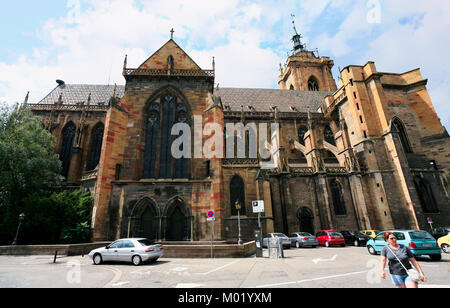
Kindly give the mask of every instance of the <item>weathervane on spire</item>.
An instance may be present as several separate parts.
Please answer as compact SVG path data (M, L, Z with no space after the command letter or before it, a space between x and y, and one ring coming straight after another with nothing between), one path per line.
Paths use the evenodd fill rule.
M293 14L291 14L294 31L294 35L292 39L292 40L294 43L294 54L298 52L298 51L302 51L306 49L306 46L300 42L302 37L300 34L298 34L295 24L295 15Z

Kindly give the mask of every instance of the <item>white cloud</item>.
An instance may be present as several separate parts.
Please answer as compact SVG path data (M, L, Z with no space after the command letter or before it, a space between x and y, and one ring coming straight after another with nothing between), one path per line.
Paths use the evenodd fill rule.
M0 61L0 101L22 101L27 91L31 91L31 101L37 102L56 86L55 79L62 79L69 83L103 84L124 83L121 73L124 56L128 53L128 67L136 67L144 61L169 39L171 27L175 29L175 39L186 52L204 69L211 69L212 56L216 57L216 81L223 87L248 87L269 88L277 86L278 63L284 62L287 50L291 48L292 28L290 14L295 13L297 28L300 33L306 33L305 42L339 62L345 60L341 65L362 64L374 59L380 71L402 72L421 66L424 78L429 78L429 89L439 114L448 125L448 112L445 108L450 84L446 72L450 70L450 63L445 57L449 47L450 20L448 20L450 3L434 0L426 2L401 0L382 2L381 24L374 24L367 21L367 1L343 0L286 0L282 2L275 0L257 2L244 0L200 0L178 1L156 0L84 0L84 6L89 5L78 17L77 23L73 24L70 16L48 20L36 31L45 46L37 48L30 47L31 52L18 56L16 61L7 63ZM331 17L343 19L335 30L320 34L313 28ZM408 23L410 16L416 16Z

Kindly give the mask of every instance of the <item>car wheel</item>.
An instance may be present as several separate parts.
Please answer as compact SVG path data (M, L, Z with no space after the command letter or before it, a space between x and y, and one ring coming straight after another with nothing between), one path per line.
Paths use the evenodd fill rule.
M137 266L141 265L142 261L141 257L136 255L137 256L133 256L132 261L132 263L136 266Z
M442 247L442 249L445 253L450 254L450 246L446 244L442 244L441 249Z
M99 265L103 263L102 256L99 254L95 254L93 258L93 261L95 265Z
M434 261L440 261L442 259L442 255L438 254L440 255L430 255L431 260Z
M357 240L354 241L354 246L357 247L359 247L359 241Z
M377 255L377 253L375 249L373 248L375 247L369 246L368 245L368 250L371 255Z
M325 247L330 247L330 245L328 241L325 241Z
M298 242L296 242L296 248L300 248L300 243Z

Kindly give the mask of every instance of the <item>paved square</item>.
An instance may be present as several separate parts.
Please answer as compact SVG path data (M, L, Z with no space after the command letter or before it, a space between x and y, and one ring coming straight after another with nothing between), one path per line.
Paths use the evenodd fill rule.
M265 258L226 259L175 259L163 258L154 264L147 264L137 267L130 264L110 263L95 267L89 257L66 257L57 259L57 263L53 265L53 256L16 257L0 256L0 287L27 287L98 288L253 288L259 289L272 288L328 288L332 287L347 288L393 288L389 275L385 281L379 277L379 264L380 256L371 256L364 247L328 248L319 247L315 249L295 249L285 250L285 259L269 259L267 250L263 251ZM450 287L450 255L444 254L442 261L434 262L426 256L417 258L429 280L419 287Z

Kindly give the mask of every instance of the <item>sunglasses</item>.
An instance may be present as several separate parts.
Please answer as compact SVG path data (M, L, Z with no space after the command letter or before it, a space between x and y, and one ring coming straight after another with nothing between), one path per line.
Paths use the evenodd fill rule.
M397 240L397 238L388 238L388 240Z

